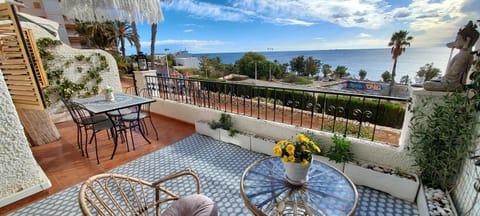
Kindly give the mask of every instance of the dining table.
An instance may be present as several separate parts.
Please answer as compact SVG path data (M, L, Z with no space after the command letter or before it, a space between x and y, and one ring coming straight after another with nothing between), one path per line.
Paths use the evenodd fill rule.
M142 97L134 95L127 94L119 92L113 92L113 99L109 99L103 95L99 95L91 97L73 99L73 102L81 104L91 115L106 114L110 119L113 123L115 121L114 117L108 114L109 112L137 106L135 110L140 111L141 109L141 105L155 102L155 99ZM145 140L149 143L151 143L149 139L145 136L144 131L140 129L140 133ZM117 142L116 141L113 152L111 158L113 159L117 146Z

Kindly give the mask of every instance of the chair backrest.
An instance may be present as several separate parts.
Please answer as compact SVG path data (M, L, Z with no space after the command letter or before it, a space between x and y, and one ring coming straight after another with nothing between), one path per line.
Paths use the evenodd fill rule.
M92 124L95 122L93 118L93 114L92 116L83 105L75 102L69 102L70 104L70 106L73 112L72 112L76 119L78 119L80 124L87 125Z
M179 199L179 195L161 186L161 184L180 177L189 175L194 177L196 185L196 193L200 193L200 181L198 176L193 170L184 170L170 175L154 182L153 183L127 176L116 174L99 174L91 177L86 181L82 185L79 192L79 205L84 215L92 215L92 211L96 215L160 215L160 211L165 208L161 204L169 205L172 201ZM186 183L182 180L177 183Z
M80 116L77 115L76 112L73 107L72 102L71 102L64 98L60 98L62 102L63 102L70 114L73 120L76 124L81 124L81 120Z
M152 98L152 90L147 88L141 88L139 91L139 96L146 98ZM152 103L146 103L141 106L141 110L142 110L148 113L149 116L150 114L150 104Z

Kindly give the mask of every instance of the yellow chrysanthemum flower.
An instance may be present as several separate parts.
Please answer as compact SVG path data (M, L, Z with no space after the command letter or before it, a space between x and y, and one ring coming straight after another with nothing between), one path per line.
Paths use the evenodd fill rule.
M273 152L275 156L281 156L282 152L282 150L281 146L278 145L273 148Z
M315 152L316 150L318 154L319 152L320 154L321 150L317 145L314 144L312 145L315 150Z
M291 162L295 162L295 157L292 155L288 157L288 160Z
M305 166L309 164L309 160L308 162L306 159L302 159L304 160L300 163L304 166Z
M288 163L288 157L287 156L283 156L282 161L286 163L287 161Z
M292 144L290 144L286 146L286 151L291 155L293 155L295 150L295 146Z

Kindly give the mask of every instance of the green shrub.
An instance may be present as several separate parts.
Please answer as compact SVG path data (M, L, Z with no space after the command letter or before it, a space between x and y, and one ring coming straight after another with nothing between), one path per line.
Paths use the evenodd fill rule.
M326 155L329 159L338 163L342 163L349 162L353 160L353 154L350 150L351 141L349 141L342 137L338 137L336 134L332 137L333 143L333 144L330 149L326 152Z

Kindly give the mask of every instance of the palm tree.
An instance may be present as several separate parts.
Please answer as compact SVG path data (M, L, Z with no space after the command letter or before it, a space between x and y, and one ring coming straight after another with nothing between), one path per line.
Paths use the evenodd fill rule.
M153 67L154 62L155 50L155 45L157 29L157 23L153 23L152 25L151 32L151 47L150 60Z
M108 51L112 51L113 49L117 47L116 38L116 33L115 26L110 22L102 23L95 22L91 23L79 23L75 25L75 29L81 36L85 36L87 39L87 45L104 50Z
M115 24L117 36L117 38L120 44L120 48L122 55L123 58L126 58L125 49L125 40L127 40L131 46L134 40L135 40L135 36L133 32L132 31L131 27L128 23L124 22L116 21Z
M138 54L141 50L141 48L139 40L139 36L137 30L136 24L135 22L131 22L131 24L132 32L134 36L133 41L135 45L136 51Z
M359 74L360 80L364 80L367 74L367 71L363 69L361 69L360 71L359 69Z
M398 57L405 51L405 46L410 46L410 41L414 39L413 38L412 36L408 36L408 32L403 30L398 31L400 32L395 32L391 37L390 41L387 46L392 46L391 52L394 62L391 75L390 87L388 93L389 97L391 95L395 81L396 70L397 62Z

